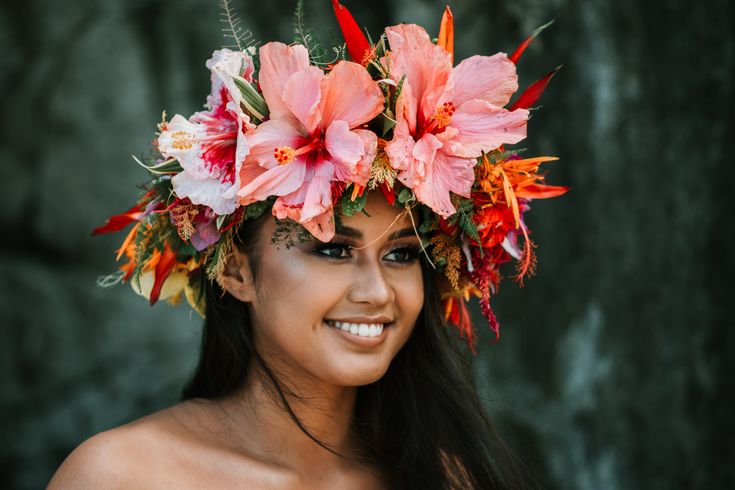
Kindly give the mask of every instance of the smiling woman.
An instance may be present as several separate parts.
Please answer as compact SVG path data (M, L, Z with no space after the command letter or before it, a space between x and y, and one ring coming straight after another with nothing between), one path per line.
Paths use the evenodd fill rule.
M268 364L300 386L319 385L359 386L373 383L384 374L393 358L409 337L423 304L423 284L419 259L420 245L406 214L393 226L401 226L397 231L390 228L400 211L389 206L380 195L371 195L366 206L366 213L344 218L331 242L323 243L313 238L290 247L270 245L270 238L276 230L274 220L264 223L256 245L255 260L247 261L247 254L236 250L225 274L224 285L229 293L247 304L254 331L256 347ZM306 375L306 380L297 378Z
M94 231L100 234L134 224L118 253L128 261L102 283L128 282L151 302L185 300L205 318L200 362L178 405L87 440L68 457L51 482L50 488L298 488L487 489L524 487L512 458L490 426L474 386L471 368L447 324L454 324L473 352L476 340L465 302L475 294L493 332L500 332L489 301L500 280L499 264L517 259L519 280L534 266L533 247L523 218L531 199L560 195L567 189L543 184L537 168L552 157L519 158L519 151L507 147L525 138L529 106L537 100L551 75L532 85L530 93L505 109L518 85L514 64L531 38L513 55L474 56L453 67L452 14L446 10L437 44L419 25L392 26L371 46L343 5L333 2L352 60L339 45L336 60L325 59L306 36L298 44L268 43L259 48L218 49L207 63L213 82L206 109L187 118L177 115L159 125L156 154L145 166L153 176L138 204Z
M389 205L381 194L369 193L364 213L342 217L332 240L324 243L312 238L299 240L296 227L273 243L280 223L265 216L242 226L224 272L223 290L214 282L207 290L207 311L200 363L179 404L132 423L94 436L71 454L51 483L50 488L100 488L114 485L177 488L515 488L512 460L488 424L472 384L470 369L441 320L440 303L409 213Z

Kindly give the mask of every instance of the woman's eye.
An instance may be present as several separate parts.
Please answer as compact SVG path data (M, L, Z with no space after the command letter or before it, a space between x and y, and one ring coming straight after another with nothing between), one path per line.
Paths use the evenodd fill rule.
M315 252L319 254L333 259L342 259L351 258L351 246L343 244L326 244L326 245L319 247Z
M418 248L412 247L405 247L392 250L386 255L386 259L393 262L404 263L409 263L414 261L418 259L419 253Z

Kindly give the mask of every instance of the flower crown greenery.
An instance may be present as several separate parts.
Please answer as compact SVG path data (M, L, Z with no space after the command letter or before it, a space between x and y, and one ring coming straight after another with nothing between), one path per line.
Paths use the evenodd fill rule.
M159 123L154 155L141 164L152 175L135 207L109 219L92 234L114 232L133 224L116 257L127 259L117 272L101 279L102 286L127 281L153 304L162 298L176 304L184 297L197 312L204 315L204 280L220 280L239 225L269 211L279 220L275 237L291 240L293 226L323 242L335 235L335 217L362 212L368 191L379 190L390 205L420 213L420 226L415 226L429 263L444 271L442 288L446 319L457 327L474 352L476 339L466 304L475 295L491 329L499 339L499 326L489 302L501 279L500 265L515 259L517 281L532 273L535 265L534 246L523 218L532 199L555 197L567 192L567 187L546 185L538 167L554 157L520 158L520 150L509 147L525 139L529 110L538 100L558 68L530 85L511 105L509 101L518 88L515 64L528 46L548 24L536 30L512 55L474 56L453 64L453 16L447 6L435 41L418 25L402 24L389 27L374 42L364 34L348 10L336 0L331 3L346 43L324 49L305 25L301 0L294 18L296 38L292 45L270 42L257 49L249 33L243 34L227 0L223 1L223 16L234 46L215 51L205 65L211 71L212 87L205 109L188 118L178 115Z

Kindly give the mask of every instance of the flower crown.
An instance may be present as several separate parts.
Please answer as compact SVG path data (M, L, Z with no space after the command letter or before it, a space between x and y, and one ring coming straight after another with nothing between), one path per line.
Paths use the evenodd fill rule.
M345 6L333 0L334 11L346 42L333 48L333 59L304 26L302 1L296 10L296 43L269 42L258 49L242 46L236 22L229 25L238 48L216 50L206 64L211 73L212 87L205 109L188 118L178 115L159 124L154 157L142 164L152 176L135 207L111 218L92 234L118 231L134 223L116 256L128 259L117 272L100 280L104 286L127 281L153 304L162 298L176 304L184 296L196 311L204 315L204 280L219 280L239 225L270 211L283 227L297 224L320 241L329 241L335 233L335 214L352 215L363 210L368 190L379 190L390 205L417 210L423 218L418 229L428 261L444 271L443 299L447 321L457 326L474 352L476 337L465 302L476 295L491 329L499 339L499 326L490 306L490 297L498 290L501 263L517 260L517 281L534 271L535 258L524 216L532 199L555 197L567 192L567 187L546 185L538 167L554 157L520 158L519 150L508 147L526 138L528 115L557 69L532 84L508 107L509 101L518 88L515 62L546 25L536 30L512 55L474 56L453 65L453 16L447 6L435 42L421 26L405 24L388 27L375 43L369 41ZM227 2L223 3L228 19L233 19Z

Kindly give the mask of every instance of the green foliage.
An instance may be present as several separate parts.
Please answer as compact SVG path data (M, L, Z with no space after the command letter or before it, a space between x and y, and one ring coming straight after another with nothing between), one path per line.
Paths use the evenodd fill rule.
M253 85L245 80L237 78L235 78L234 81L243 96L243 103L250 114L252 116L259 122L265 119L269 114L269 110L263 96L259 94Z
M470 199L463 199L457 209L456 217L457 215L460 229L472 239L479 242L480 238L478 232L477 227L472 218L474 210L474 202Z
M413 193L410 189L404 187L400 191L397 196L397 201L401 204L405 204L407 203L415 200L415 197Z
M254 46L258 43L253 42L253 33L249 30L243 30L240 19L236 14L230 0L221 0L220 8L221 6L220 20L225 26L223 31L225 39L229 39L231 44L223 46L241 51L246 47Z
M305 18L304 4L303 0L298 0L293 19L294 35L294 42L305 46L308 52L311 62L316 65L323 66L333 62L328 59L328 52L320 44L317 36L314 30L306 25Z
M428 207L424 205L417 206L421 214L421 223L418 228L419 233L424 234L428 233L433 230L436 229L438 220L438 215L435 213Z
M246 206L244 216L245 219L254 219L258 218L267 210L271 208L274 201L275 201L275 196L262 201L255 202Z
M357 213L363 211L367 200L367 192L363 192L361 196L356 197L354 201L351 198L353 186L352 185L343 192L340 201L340 209L342 214L346 216L352 216Z

